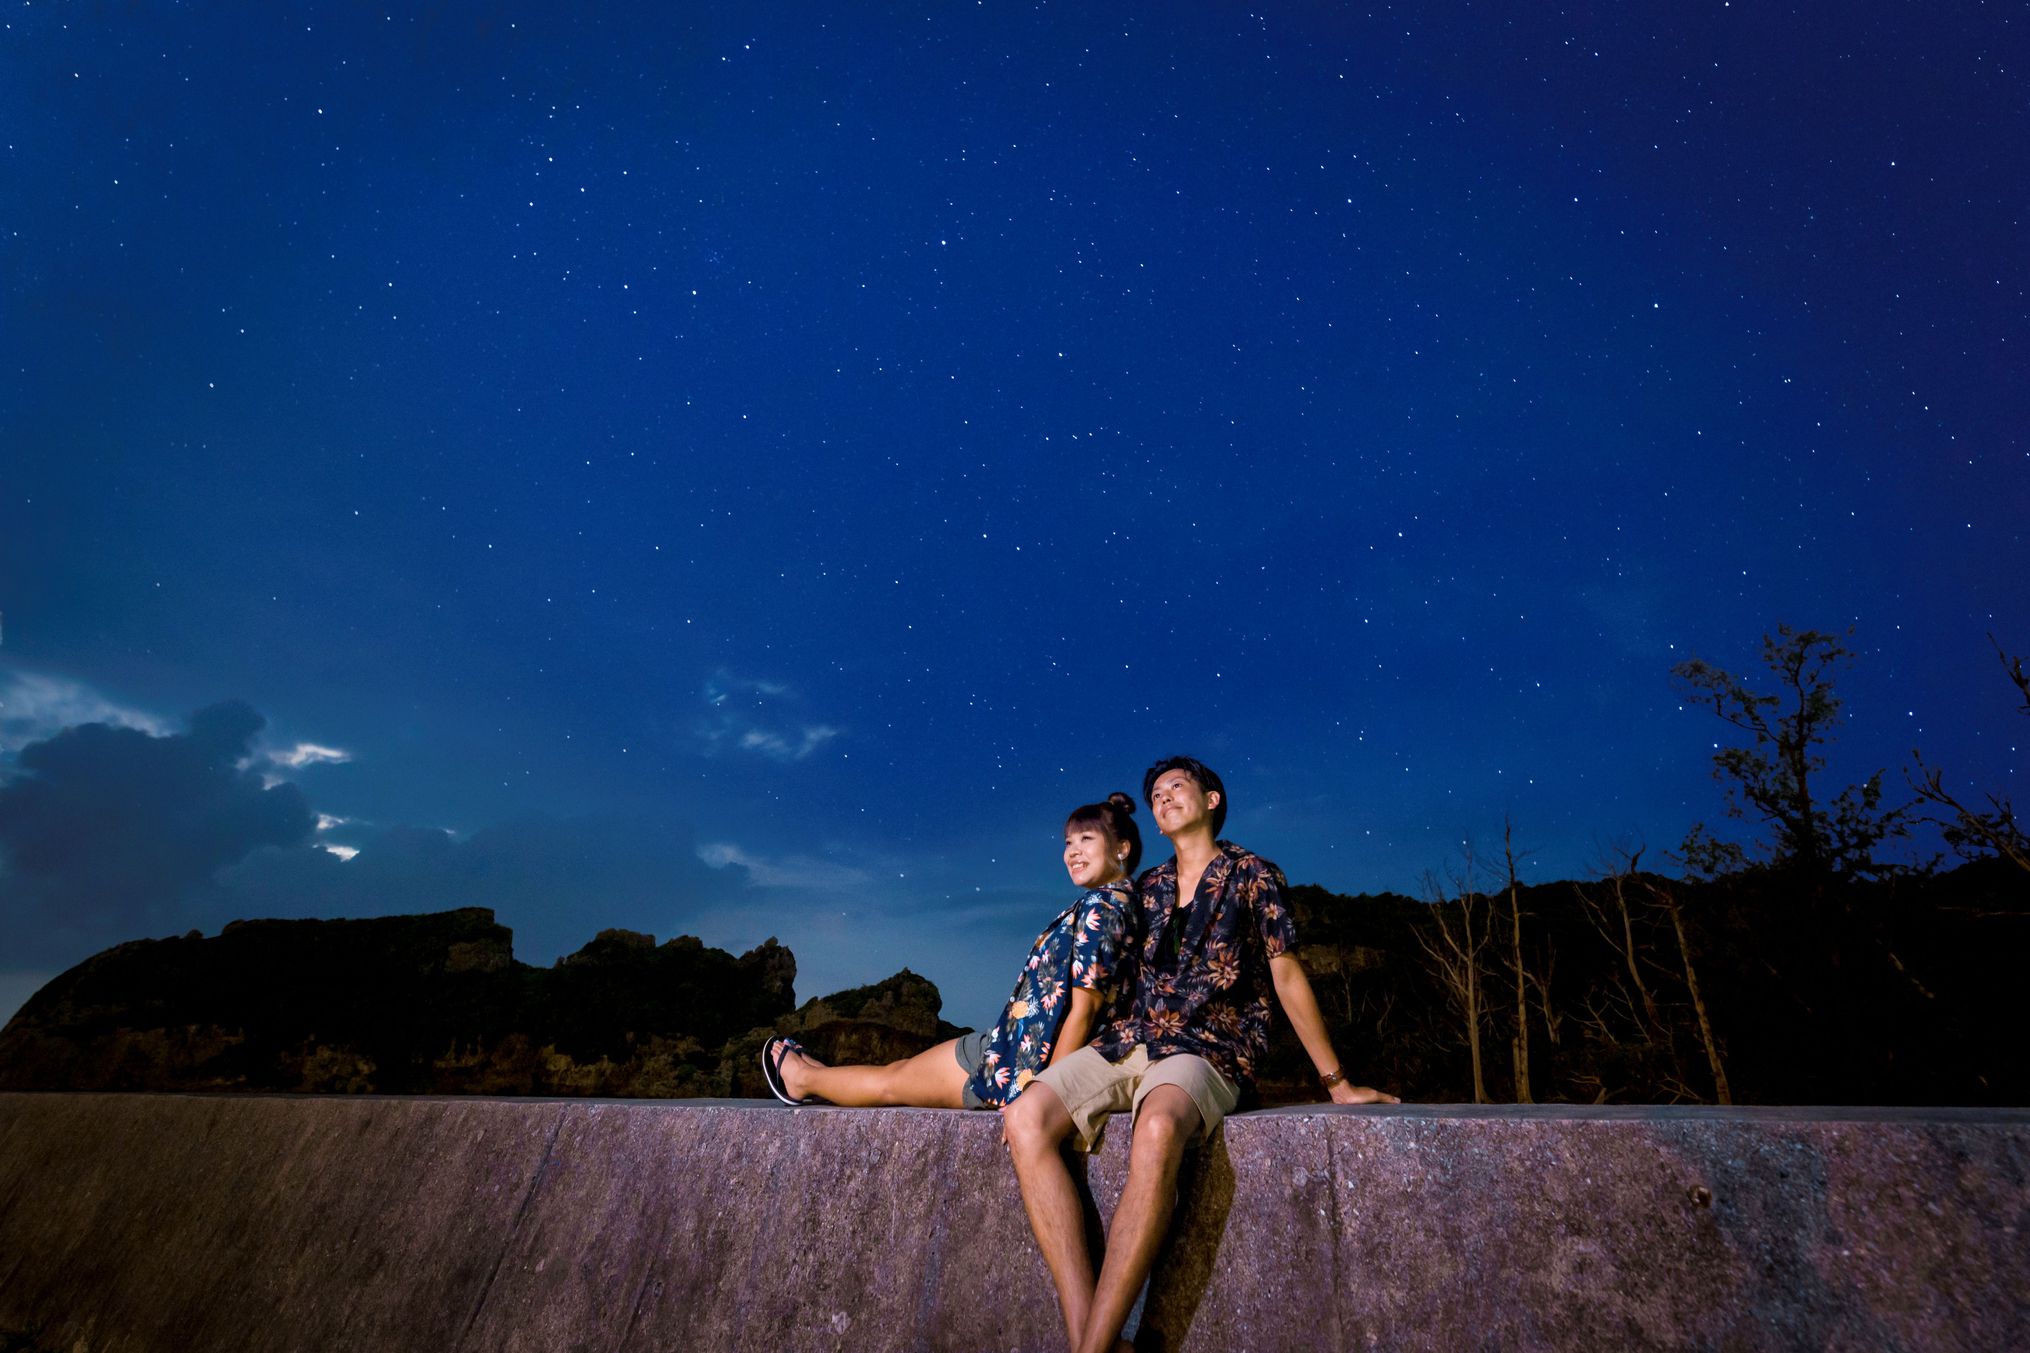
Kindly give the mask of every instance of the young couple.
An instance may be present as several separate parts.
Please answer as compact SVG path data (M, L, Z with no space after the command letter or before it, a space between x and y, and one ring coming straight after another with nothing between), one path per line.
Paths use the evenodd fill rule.
M1302 965L1279 867L1217 836L1228 810L1220 777L1195 759L1175 756L1154 765L1144 777L1144 798L1174 855L1129 884L1142 851L1132 803L1123 793L1073 811L1065 827L1065 865L1081 894L1038 938L998 1024L887 1066L822 1066L788 1038L771 1039L763 1051L763 1068L773 1092L791 1104L818 1097L843 1106L912 1105L998 1109L1029 1219L1054 1282L1074 1353L1113 1351L1168 1226L1183 1151L1212 1132L1250 1084L1269 1037L1272 988L1334 1102L1350 1104L1399 1101L1345 1080ZM1081 1203L1061 1148L1069 1137L1091 1150L1109 1114L1132 1113L1128 1176L1096 1276L1086 1242Z

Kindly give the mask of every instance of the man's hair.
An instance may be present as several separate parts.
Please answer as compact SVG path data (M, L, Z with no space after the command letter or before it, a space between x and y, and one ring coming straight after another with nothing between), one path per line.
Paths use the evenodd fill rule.
M1182 770L1195 781L1203 793L1218 793L1219 801L1211 810L1212 833L1217 837L1223 828L1228 808L1228 795L1218 774L1196 759L1188 756L1173 756L1162 760L1151 766L1144 776L1143 789L1145 803L1153 807L1153 788L1160 777L1173 770Z

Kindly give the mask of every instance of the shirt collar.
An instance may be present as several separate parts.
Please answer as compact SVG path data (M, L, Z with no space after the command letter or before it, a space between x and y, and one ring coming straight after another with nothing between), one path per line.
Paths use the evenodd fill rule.
M1200 878L1202 887L1206 877L1213 876L1216 867L1222 876L1245 854L1244 850L1229 840L1215 839L1216 853L1208 863L1205 875ZM1143 892L1166 886L1175 889L1177 885L1177 861L1174 853L1170 858L1143 874Z

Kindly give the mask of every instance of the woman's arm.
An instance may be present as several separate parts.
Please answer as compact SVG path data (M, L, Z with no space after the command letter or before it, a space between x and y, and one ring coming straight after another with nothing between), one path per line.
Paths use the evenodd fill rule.
M1321 1078L1339 1073L1341 1068L1304 968L1293 953L1285 952L1270 958L1271 974L1279 1002ZM1367 1087L1355 1086L1343 1078L1330 1085L1329 1096L1334 1102L1348 1104L1379 1102L1400 1103L1396 1097Z
M1072 951L1061 979L1070 996L1067 1011L1053 1044L1049 1065L1094 1041L1102 1000L1100 991L1079 983L1094 982L1111 986L1117 963L1128 942L1129 918L1116 889L1102 888L1087 891L1075 911Z
M1098 993L1087 988L1073 987L1070 992L1069 1008L1052 1049L1050 1064L1054 1065L1061 1058L1091 1042L1094 1035L1099 1005Z

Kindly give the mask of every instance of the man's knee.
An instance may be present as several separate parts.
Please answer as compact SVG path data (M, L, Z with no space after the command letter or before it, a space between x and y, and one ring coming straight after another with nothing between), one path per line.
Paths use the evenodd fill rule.
M1173 1084L1155 1087L1137 1109L1132 1148L1138 1151L1181 1150L1198 1132L1201 1122L1200 1111L1187 1093Z
M1072 1125L1069 1114L1058 1097L1047 1085L1032 1084L1002 1113L1003 1139L1012 1153L1055 1151L1070 1132Z

